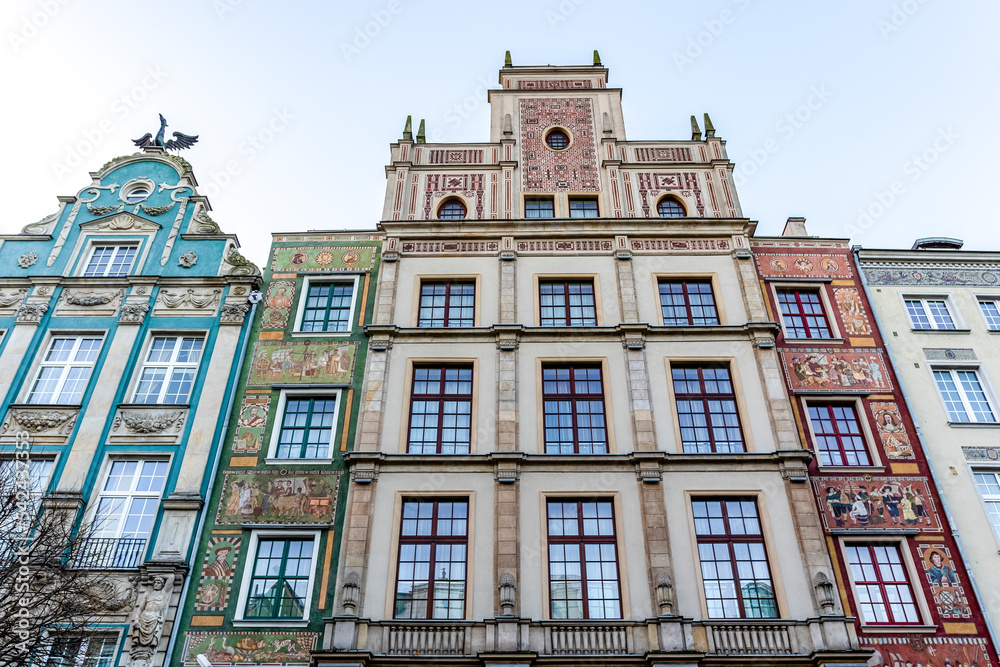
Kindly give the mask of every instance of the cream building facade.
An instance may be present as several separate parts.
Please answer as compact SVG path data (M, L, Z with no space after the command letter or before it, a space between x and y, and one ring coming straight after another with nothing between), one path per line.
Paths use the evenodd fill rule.
M351 475L337 583L336 615L331 618L313 664L382 664L407 655L459 664L525 664L555 660L622 664L760 660L796 664L865 663L851 620L844 616L806 471L811 454L800 445L775 348L776 323L769 321L748 247L755 224L744 217L732 181L732 165L706 114L704 136L695 121L690 141L626 141L620 96L595 54L594 66L503 67L498 90L490 90L491 126L489 143L433 146L407 128L392 150L382 223L385 239L355 448L345 456Z
M919 428L920 441L937 474L937 485L949 510L950 523L956 530L985 615L994 632L1000 625L1000 409L1000 298L1000 253L961 251L962 242L952 238L919 239L910 250L855 249L868 294Z

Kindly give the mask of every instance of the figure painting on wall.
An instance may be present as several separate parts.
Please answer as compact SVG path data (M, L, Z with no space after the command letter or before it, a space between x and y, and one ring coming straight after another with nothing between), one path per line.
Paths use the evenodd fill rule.
M228 602L229 591L242 540L241 536L227 536L223 537L213 537L208 540L201 577L195 599L195 605L198 610L205 611L219 611L225 609Z
M870 335L872 331L865 312L858 290L851 288L834 289L835 298L846 332L851 335Z
M990 667L991 663L985 639L977 638L935 638L934 643L930 643L915 635L908 638L898 637L865 637L861 639L860 649L873 651L872 658L867 661L867 667Z
M786 374L793 390L804 391L856 391L891 390L891 385L884 373L885 365L878 350L867 350L859 352L857 348L851 352L827 349L793 349L780 351L785 364Z
M200 664L197 659L198 654L204 655L212 664L280 664L309 663L310 653L316 645L317 637L315 633L274 632L223 633L189 632L185 649L184 663L193 667Z
M893 402L872 402L870 406L885 452L890 459L910 459L914 458L913 450L907 436L897 404Z
M247 385L268 385L276 383L319 383L342 384L350 381L352 372L357 343L304 342L300 343L265 343L257 342L255 346L252 369Z
M270 397L251 397L243 398L240 410L238 423L234 433L233 452L238 453L255 453L260 451L263 438L263 431L266 424L270 402Z
M264 310L262 318L262 328L282 328L286 326L288 317L292 307L295 289L295 283L291 281L275 281L269 285L264 305Z
M827 529L849 529L864 530L868 529L891 530L903 528L912 528L940 532L941 526L929 496L925 480L921 478L887 477L865 477L849 478L814 478L814 484L821 506L823 518Z
M934 600L940 614L947 618L971 618L971 611L949 550L945 544L932 544L919 544L918 550Z
M217 521L221 525L240 525L246 523L291 523L328 524L333 520L336 504L336 497L340 473L319 471L289 473L280 471L224 471L225 479Z

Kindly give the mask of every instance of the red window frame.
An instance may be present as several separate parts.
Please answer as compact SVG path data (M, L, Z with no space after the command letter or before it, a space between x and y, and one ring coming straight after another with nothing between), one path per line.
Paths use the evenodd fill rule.
M402 504L396 575L395 580L393 618L414 619L435 619L460 620L465 619L465 604L468 588L468 541L469 505L468 498L445 498L434 500L414 498L404 498ZM447 579L447 590L449 597L439 598L435 577L441 565L444 573L457 567L459 562L462 569L462 598L451 597L453 580ZM426 583L427 598L421 598L400 596L400 573L410 575L409 563L414 563L412 578L402 580L413 584ZM446 602L444 609L452 612L451 603L461 599L461 607L456 614L435 617L435 602ZM417 563L428 563L426 577L417 577ZM418 549L423 546L428 547L427 561L417 560ZM423 601L426 606L423 615L416 615L417 607L413 604L414 600ZM421 521L430 521L430 533L419 534ZM441 517L442 505L450 505L451 517ZM414 519L407 516L408 506L415 506L417 514ZM431 509L430 517L426 519L422 516L422 508L430 505ZM410 546L414 547L414 560L404 560ZM411 521L415 521L417 531L413 534L406 534ZM454 515L459 506L464 506L464 516L456 519ZM410 615L399 615L408 603ZM442 554L448 554L448 560L439 559ZM455 556L456 550L462 555L459 561ZM460 534L455 534L456 528L460 528ZM444 525L448 530L440 530Z
M778 288L775 292L780 312L785 323L786 338L804 339L829 339L833 337L829 321L826 316L823 301L818 289ZM803 296L807 297L803 302Z
M431 442L427 440L416 441L419 446L414 446L413 434L415 429L422 431L435 430L435 454L470 454L471 442L471 424L474 387L474 368L470 365L421 365L414 366L412 374L407 439L407 449L409 453L430 454L423 449ZM461 384L468 383L468 393L447 393L449 371L459 373L454 377L449 381ZM434 393L418 393L418 384L438 383L438 391ZM427 411L415 412L415 404L437 402L436 412ZM424 371L439 371L438 378L434 380L423 376ZM445 433L453 430L455 438L446 440ZM467 404L469 410L462 412L456 411L463 404ZM434 424L428 426L425 419L434 416ZM446 442L456 451L444 452ZM416 424L416 417L425 417L424 423ZM450 404L454 404L455 412L448 412ZM458 438L462 431L466 432L467 438ZM448 416L454 418L454 424L447 420Z
M864 625L920 625L922 622L913 587L910 582L899 544L887 543L856 543L845 545L845 559L857 595L855 602ZM905 610L901 609L894 610L894 604L889 601L888 590L892 586L902 603L904 593L909 599L908 604L912 613L911 621L905 618ZM886 620L870 620L865 613L865 607L880 605L884 607ZM862 550L866 551L874 567L869 567L867 572L874 577L869 579L863 564L856 557ZM879 561L880 550L888 557L890 551L894 552L897 560ZM880 599L877 604L871 601L871 593L877 589ZM894 578L888 581L885 577L887 569ZM898 613L904 614L902 619L897 618ZM866 577L859 580L859 573ZM893 574L891 570L896 570L898 574Z
M665 280L658 280L658 290L662 317L664 326L698 326L719 325L719 320L714 291L710 280ZM684 308L686 313L686 322L675 322L681 318L667 312L667 308L679 308L680 304L664 303L664 297L672 297L682 295ZM711 302L692 305L692 294L690 289L692 285L707 286L708 292L694 292L694 296L703 298L707 296ZM664 287L668 288L672 286L680 286L680 292L664 291ZM694 313L694 308L702 308L702 313L696 317ZM696 323L696 320L704 321Z
M815 440L816 449L820 459L820 465L831 466L872 466L871 457L867 447L859 418L854 405L841 403L817 403L809 402L806 407ZM839 455L839 462L833 461L832 454ZM856 446L847 447L845 441ZM856 459L851 461L852 456Z
M597 298L594 280L547 280L539 281L539 321L541 326L554 326L577 327L597 326ZM553 303L548 305L544 304L545 296L558 296L560 286L563 300L561 306ZM580 297L580 303L576 306L572 302L572 297ZM551 317L545 317L545 308L552 309ZM573 312L575 308L579 310L579 317L574 317ZM590 304L583 303L586 296L590 296ZM562 316L556 316L556 311L561 308ZM552 288L551 293L545 294L546 288ZM573 287L580 288L574 294ZM589 292L585 288L589 288Z
M569 454L569 451L563 451L569 440L562 437L563 432L569 430L559 417L569 416L572 433L573 454L580 454L582 441L591 451L582 452L586 454L606 454L609 449L602 366L598 364L578 364L562 365L546 364L542 366L543 438L546 453ZM569 391L559 391L558 383L567 382ZM591 434L591 439L581 439L581 432ZM595 438L594 430L603 432L603 438ZM556 404L570 403L568 412L563 411L564 407ZM596 401L600 403L600 412L594 410ZM560 377L560 371L568 371L566 378ZM578 377L582 370L587 374L582 379ZM578 391L581 385L586 385L586 391ZM557 437L551 440L549 436L553 431ZM550 451L550 444L555 447L557 451ZM596 382L593 376L595 370L597 375Z
M780 615L757 503L754 497L698 497L691 500L703 587L709 618L776 618ZM752 583L759 594L758 582L763 581L761 562L766 569L766 585L771 591L770 597L756 597L756 613L748 614L748 600L743 589ZM718 596L709 595L712 581L733 581L735 597L723 597L721 585ZM739 616L726 613L725 602L735 600ZM723 615L713 615L713 600L719 600ZM724 578L727 560L730 577ZM706 577L715 572L716 578ZM721 512L713 512L717 505ZM743 576L748 571L751 577ZM749 579L746 584L740 582Z
M732 375L728 364L671 364L671 379L680 428L682 445L685 453L740 453L745 451L745 436L742 428ZM689 392L692 370L696 370L699 391L695 393ZM720 383L729 385L728 391L718 391ZM714 377L706 378L706 371L711 371ZM738 441L733 438L733 430L739 435ZM725 371L725 378L721 376L720 371ZM699 432L704 433L704 437L698 437ZM693 409L700 404L700 410ZM678 377L678 373L683 373L683 377ZM718 437L724 435L725 439Z
M622 619L621 581L614 504L611 498L586 499L560 498L548 498L546 504L546 528L547 540L550 619ZM557 613L557 602L570 602L568 585L566 597L556 599L553 594L553 567L569 563L579 563L581 616L569 616L568 605L565 615ZM591 607L590 589L597 582L603 592L607 591L608 557L613 555L615 568L614 591L618 596L598 598L603 602L602 607ZM568 534L562 529L560 534L553 534L553 525L561 524L564 529L567 522L572 522L574 518L576 525L575 534ZM575 517L565 518L565 509L575 505ZM579 560L569 560L566 547L571 551L575 548ZM609 615L608 601L617 602L613 615ZM554 506L560 506L559 517L554 516ZM552 556L562 553L562 560L554 560ZM595 507L588 517L587 505ZM600 579L596 579L591 575L596 572L600 572ZM600 614L591 613L600 609ZM563 581L570 581L568 575Z
M420 287L420 293L418 309L418 327L427 328L471 327L475 326L475 297L476 283L472 281L422 281ZM431 293L425 293L425 288L435 288L439 286L444 286L444 297L443 318L429 317L423 317L425 309L431 310L436 307L430 304L425 305L425 298L439 297L443 295ZM471 286L472 308L472 318L452 316L452 311L459 311L469 307L460 303L456 305L452 302L453 297L461 300L469 295L464 291ZM452 287L461 287L463 291L453 295ZM453 319L462 322L471 320L471 323L452 324ZM423 324L428 321L431 324Z

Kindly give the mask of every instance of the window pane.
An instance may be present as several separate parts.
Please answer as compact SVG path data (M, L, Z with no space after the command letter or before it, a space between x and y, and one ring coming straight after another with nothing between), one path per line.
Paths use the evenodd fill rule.
M464 607L466 584L467 532L468 506L466 501L404 501L403 506L398 565L395 594L394 617L416 619L465 619Z

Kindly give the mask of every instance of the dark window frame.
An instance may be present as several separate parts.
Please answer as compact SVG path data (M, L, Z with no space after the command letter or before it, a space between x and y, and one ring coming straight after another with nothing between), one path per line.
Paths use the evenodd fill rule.
M404 497L401 503L397 550L396 568L393 591L393 619L451 620L465 620L469 588L468 558L469 554L469 531L471 503L469 497L453 497L431 498ZM437 561L437 545L463 545L465 549L465 577L463 585L462 610L461 619L434 619L436 589L434 577ZM424 617L410 616L399 616L399 612L401 599L399 595L400 570L403 559L403 549L405 545L430 545L428 565L428 597L423 601L427 604ZM427 535L405 535L404 515L408 503L432 503L431 533ZM465 504L465 529L463 535L438 535L439 510L442 503ZM411 610L414 598L410 597L407 601L411 603ZM455 522L454 514L449 521ZM454 599L449 597L449 603ZM418 581L414 579L407 581Z
M421 280L417 315L418 319L417 328L466 328L475 326L476 308L476 290L477 286L475 280L433 280L425 281ZM442 295L436 294L425 294L425 288L443 286L445 290L444 297L444 318L429 317L425 319L422 314L427 309L434 309L433 305L425 305L424 301L425 297L432 298ZM456 317L451 316L453 310L459 311L468 307L463 305L453 305L452 297L462 298L470 295L462 293L456 295L452 294L452 287L471 288L472 304L472 318ZM471 323L451 324L453 318L463 322L471 319ZM434 323L440 321L440 326ZM423 324L428 321L432 324Z
M560 128L553 128L545 134L544 140L547 147L554 151L561 151L567 149L571 143L571 139L568 132ZM553 145L554 142L558 145Z
M597 197L584 197L570 197L568 201L569 207L569 217L576 219L596 219L600 217L600 209L599 202ZM573 213L582 213L582 215L576 215ZM591 211L594 214L590 215Z
M452 198L442 202L437 211L437 218L441 220L462 220L467 218L468 214L468 207L460 199ZM461 215L456 214L460 208Z
M340 407L338 394L315 395L297 394L286 395L280 420L277 426L278 431L274 454L275 458L282 459L308 461L318 459L332 458L333 439L339 416ZM308 440L311 431L329 430L330 436L326 443L326 456L306 457L305 452L311 444ZM299 412L289 413L289 403L308 401L306 412L306 424L300 428L285 424L289 414L303 414ZM287 430L303 430L303 437L301 443L282 443L282 434ZM332 422L329 427L315 426L311 423L317 414L332 414ZM333 402L333 411L317 413L314 409L317 401ZM298 455L281 456L282 447L294 448L298 446Z
M865 433L855 404L835 401L808 401L806 405L806 414L811 427L817 456L819 457L821 466L844 467L870 466L874 465L868 446L868 440ZM837 445L837 450L843 463L824 463L822 460L825 452L833 452L828 448L824 449L820 445L819 438L833 438ZM850 410L854 423L857 427L857 433L841 432L840 427L840 420L834 412L838 409ZM825 410L825 416L819 417L830 422L833 428L832 432L820 431L816 420L813 415L813 411ZM860 449L849 449L845 447L844 440L851 437L858 437L862 443ZM865 462L850 463L849 452L864 454Z
M578 402L601 402L601 410L602 426L596 427L604 430L603 444L605 452L589 452L585 454L605 454L610 452L610 427L608 423L607 410L606 390L603 365L599 363L581 363L557 364L547 363L542 365L542 414L543 444L546 453L563 454L561 451L549 452L550 444L548 433L547 419L551 416L558 420L559 416L564 413L557 412L549 413L548 408L550 402L570 402L573 438L573 455L580 454L581 439L580 435L581 425L581 415L578 411ZM570 393L549 393L545 391L546 379L546 371L569 370ZM576 388L577 383L576 374L577 370L597 370L599 377L600 393L577 393ZM558 448L562 440L554 440L551 445ZM592 448L598 441L588 440ZM592 415L597 413L589 412L585 415ZM589 430L596 430L592 424Z
M687 210L685 205L676 198L669 196L665 196L657 202L656 208L658 217L663 218L683 218L687 217ZM676 211L680 211L680 215L673 215ZM664 211L671 214L664 215Z
M302 313L297 332L316 333L320 334L327 333L349 334L352 330L352 312L358 295L355 289L357 280L317 280L310 282L301 298L305 300L302 305ZM338 323L343 322L347 327L343 329L329 329L331 311L344 312L344 317L333 320ZM341 299L346 296L348 300L348 305L331 308L331 303L335 298ZM325 287L331 288L327 295L313 295L311 291ZM313 307L309 305L309 300L314 298L324 300L324 305ZM337 294L334 290L339 287L345 287L350 290L349 295ZM309 319L310 312L315 313L322 313L322 319ZM307 324L312 325L320 322L321 328L307 328Z
M742 417L739 402L737 398L735 380L729 363L705 362L671 364L670 378L681 437L681 443L685 453L703 453L695 451L689 452L687 446L691 444L697 447L699 440L684 441L684 427L680 422L683 414L702 414L705 418L711 453L734 453L732 452L719 452L713 419L710 403L714 401L729 401L733 402L736 425L740 433L741 451L736 453L746 452L746 432L742 425ZM731 393L707 392L705 369L723 369L727 372ZM680 392L676 390L677 379L673 373L677 370L692 370L697 370L700 393ZM681 413L680 401L700 402L703 410L699 413ZM690 381L684 377L683 382ZM721 428L732 428L725 425Z
M545 327L595 327L600 325L598 314L597 302L598 292L595 280L591 279L543 279L538 281L538 289L539 325ZM553 288L561 285L562 290L561 296L563 300L561 305L554 304L548 305L544 304L544 297L548 296L552 297L559 296L559 292L554 289L548 295L543 291L547 288ZM563 317L544 317L543 308L562 309ZM581 302L580 306L574 306L570 303L573 296L581 296ZM581 312L581 317L573 318L572 311L574 307L579 308ZM590 304L583 303L583 298L589 295L582 288L589 287ZM573 293L574 287L579 287L580 291ZM593 312L590 318L588 309Z
M834 338L834 333L821 292L821 288L776 287L776 302L783 321L785 332L785 338L827 340ZM818 309L818 313L807 313L801 295L815 295L816 302L809 301L808 306L814 306ZM786 306L795 305L795 312L786 312ZM782 296L793 296L793 301L782 301ZM811 318L817 319L816 324L810 325L808 321ZM805 335L798 335L797 331L801 331ZM815 335L824 331L826 335ZM821 318L823 327L818 325Z
M467 442L455 441L456 450L463 443L466 451L462 452L456 451L455 454L471 454L474 412L473 408L475 392L475 366L471 364L420 364L413 366L410 387L409 413L406 432L407 452L425 455L433 455L422 451L416 451L411 437L415 415L428 415L432 414L436 415L435 436L435 450L433 454L442 454L444 446L444 431L452 427L445 427L446 405L450 402L468 402L469 408L468 413L455 413L455 417L467 416L469 423L469 437ZM468 394L446 393L444 389L448 381L447 374L449 370L468 371L470 387ZM416 383L423 381L418 379L419 370L440 370L439 383L440 394L416 393ZM435 413L426 412L414 413L414 404L419 401L436 401L438 405ZM432 428L425 425L419 427L423 432ZM420 442L417 446L422 449L422 445L427 443ZM460 383L464 381L460 377L455 381ZM462 430L456 425L453 430Z
M910 578L910 574L903 552L899 543L887 542L852 542L845 543L845 552L849 549L866 549L874 565L872 569L876 577L875 581L864 580L859 582L855 577L849 553L845 553L844 558L850 581L856 592L859 586L867 586L877 585L881 599L881 603L885 608L887 620L883 621L866 619L862 610L860 596L856 596L855 602L860 619L863 625L882 626L918 626L923 624L922 615L915 588ZM899 586L904 584L909 589L910 601L916 617L915 621L897 620L892 609L892 602L887 594L886 585ZM882 566L875 553L874 549L879 547L895 549L904 577L903 581L886 581L883 577Z
M660 298L660 308L664 326L715 326L720 324L719 312L713 286L711 279L660 278L657 282L658 293ZM687 317L687 322L683 324L668 323L668 320L675 320L680 318L667 315L666 308L676 306L663 303L664 294L663 287L671 285L680 285L681 289L679 293L669 292L665 295L679 294L683 296L685 310ZM708 286L708 294L711 298L712 317L703 316L696 318L692 308L690 285ZM694 323L697 319L708 320L714 320L714 322ZM698 304L700 308L707 309L706 304ZM706 292L695 292L695 294L702 295Z
M621 555L618 545L618 527L616 521L615 503L613 498L603 497L588 499L553 497L547 497L545 502L546 510L546 553L552 544L571 545L580 545L580 578L582 617L578 619L565 618L565 620L615 620L623 618L622 582L621 573ZM604 617L592 619L589 611L588 579L586 549L587 544L613 545L615 553L616 578L618 586L618 614L615 618ZM577 511L577 535L552 535L549 530L550 508L553 504L569 504L575 502ZM584 503L608 504L611 510L612 535L589 535L585 533L585 522L583 508ZM552 581L552 560L547 558L548 573L546 573L549 589L549 619L556 619L554 611L554 600L551 593Z
M314 537L294 536L281 537L273 535L258 538L252 558L248 564L250 576L247 582L247 595L242 620L302 620L308 615L310 604L310 584L317 565L317 546ZM267 574L259 576L255 573L260 559L262 545L266 542L283 542L279 571L274 577ZM289 547L294 541L310 547L309 562L309 570L306 575L288 575ZM284 595L287 581L305 581L305 589L302 600L302 614L297 616L293 615L281 615L280 611L284 602L294 603L295 598L286 599ZM254 580L276 579L277 583L270 589L276 591L280 596L253 596ZM269 604L273 610L277 609L278 613L268 616L251 614L251 609L256 600L258 605ZM299 555L296 560L303 560ZM269 560L274 558L269 556Z
M555 219L555 201L553 196L534 196L525 198L525 219ZM548 215L542 215L542 213L548 213ZM539 206L546 204L548 206Z

